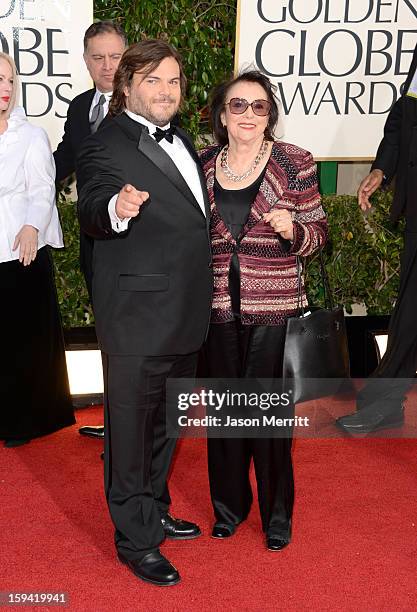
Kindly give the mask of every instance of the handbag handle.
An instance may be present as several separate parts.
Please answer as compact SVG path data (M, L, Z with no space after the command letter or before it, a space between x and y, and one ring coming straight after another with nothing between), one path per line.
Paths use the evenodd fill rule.
M321 279L324 290L325 305L332 311L334 307L334 301L327 272L324 265L322 250L319 245L319 256ZM301 257L297 255L296 257L297 273L297 308L298 314L300 311L303 317L305 312L302 302L302 266Z

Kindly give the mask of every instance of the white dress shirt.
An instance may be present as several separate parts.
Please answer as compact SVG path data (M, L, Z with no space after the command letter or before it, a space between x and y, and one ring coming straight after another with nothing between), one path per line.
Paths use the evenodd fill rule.
M103 105L103 114L104 112L103 118L107 115L109 107L109 104L112 96L112 92L103 93L97 89L96 89L90 108L89 113L89 120L91 120L92 113L93 109L98 103L101 96L102 95L106 96L105 97L105 101Z
M46 245L59 248L64 246L55 200L55 166L48 138L44 130L29 123L22 107L17 107L12 112L8 121L8 128L0 137L0 263L19 259L19 248L13 251L12 249L16 236L24 225L30 225L38 229L38 249Z
M205 215L204 198L197 166L183 142L178 136L174 134L173 139L173 143L170 143L164 138L158 143L170 157L177 167L197 201L204 215ZM121 221L117 216L115 210L118 194L114 194L109 203L108 208L112 229L118 233L126 230L131 219L127 218ZM143 117L135 114L125 109L125 113L132 119L147 127L149 131L149 135L153 137L157 127ZM160 129L167 129L171 126L169 123Z

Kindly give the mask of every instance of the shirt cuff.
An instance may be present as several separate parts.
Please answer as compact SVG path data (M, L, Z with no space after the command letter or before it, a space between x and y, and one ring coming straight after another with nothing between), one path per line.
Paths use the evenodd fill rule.
M39 233L42 226L41 220L36 218L36 214L35 216L31 211L31 214L28 214L25 219L23 224L21 227L25 226L30 226L34 228Z
M121 220L118 217L115 210L116 206L116 202L119 194L115 194L110 200L108 206L108 212L111 223L111 227L116 233L120 233L127 230L130 219L128 218Z

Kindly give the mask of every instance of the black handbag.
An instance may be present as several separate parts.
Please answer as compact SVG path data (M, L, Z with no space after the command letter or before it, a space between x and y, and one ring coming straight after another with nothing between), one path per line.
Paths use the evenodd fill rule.
M334 394L340 390L346 380L350 378L349 355L343 308L339 306L334 307L327 273L324 266L322 254L320 249L320 266L322 281L324 287L326 308L322 309L310 309L311 313L306 313L302 301L302 265L299 257L297 257L297 274L298 284L297 315L288 319L285 343L283 371L284 385L286 391L291 390L294 403L306 401Z

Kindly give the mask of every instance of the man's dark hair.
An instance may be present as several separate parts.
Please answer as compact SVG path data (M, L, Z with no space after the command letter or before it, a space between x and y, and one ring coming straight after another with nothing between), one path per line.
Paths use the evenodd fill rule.
M109 20L103 21L98 21L89 26L85 33L84 38L84 53L87 49L88 45L88 41L96 36L108 33L112 33L118 35L124 42L125 46L127 46L128 42L126 34L121 26L117 23Z
M178 51L172 46L165 41L160 39L146 39L130 46L124 53L114 77L113 84L113 92L109 108L109 114L113 116L121 114L126 109L126 97L124 91L125 87L129 87L135 73L139 72L145 75L151 74L165 58L171 57L175 59L179 66L181 95L184 95L186 87L186 79L182 64L182 60Z
M222 126L221 115L225 109L225 105L228 93L232 86L240 82L250 82L259 84L264 90L266 95L266 99L271 103L271 107L267 126L265 130L265 136L266 140L274 141L273 135L277 124L279 115L277 98L274 92L275 88L267 76L257 70L250 70L239 74L239 75L221 83L215 87L211 95L210 112L210 120L214 136L217 142L222 146L228 144L228 135L226 127Z

